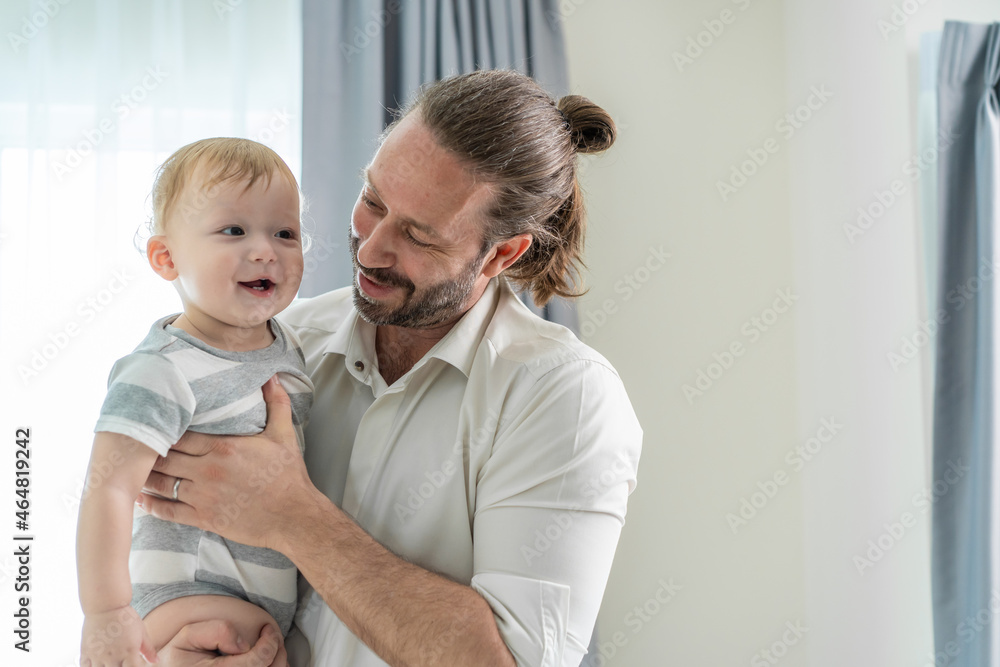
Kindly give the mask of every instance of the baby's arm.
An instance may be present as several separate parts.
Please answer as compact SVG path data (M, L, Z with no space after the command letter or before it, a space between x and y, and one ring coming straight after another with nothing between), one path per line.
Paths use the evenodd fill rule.
M127 436L108 432L98 432L95 438L78 523L77 549L79 592L85 618L81 648L81 666L123 665L127 667L143 665L142 658L149 662L156 662L156 652L139 616L131 607L132 591L128 568L134 502L157 458L156 451Z

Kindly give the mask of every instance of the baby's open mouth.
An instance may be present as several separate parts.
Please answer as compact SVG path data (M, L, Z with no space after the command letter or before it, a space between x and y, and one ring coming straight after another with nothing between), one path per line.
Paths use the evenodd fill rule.
M259 291L266 291L276 284L268 279L259 279L254 281L244 282L239 282L242 286Z

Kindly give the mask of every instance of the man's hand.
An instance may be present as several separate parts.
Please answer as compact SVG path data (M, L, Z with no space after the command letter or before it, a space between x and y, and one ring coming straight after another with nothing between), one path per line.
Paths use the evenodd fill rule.
M280 535L303 502L318 492L310 481L299 450L292 420L290 399L275 376L262 387L267 409L267 423L264 432L254 436L213 436L188 431L167 455L158 459L143 488L158 495L140 494L138 500L144 510L161 519L193 526L216 533L240 543L280 550ZM177 487L177 502L171 500Z
M240 637L233 626L223 621L205 621L185 626L159 651L160 667L286 667L287 655L278 635L271 625L265 625L256 644L250 647L247 641Z

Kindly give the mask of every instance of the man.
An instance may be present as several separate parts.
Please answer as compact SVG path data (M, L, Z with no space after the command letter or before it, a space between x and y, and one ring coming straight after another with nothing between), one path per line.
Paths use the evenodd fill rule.
M604 111L578 95L562 98L557 105L531 80L514 72L487 71L438 82L424 91L388 133L369 167L352 218L350 241L356 271L354 286L306 301L282 318L299 332L316 392L306 438L305 466L295 455L286 398L272 382L264 389L269 408L268 427L260 437L224 438L188 434L151 476L146 487L178 502L142 495L143 508L162 518L204 527L238 542L274 548L293 560L305 580L295 627L285 642L292 665L579 665L595 621L635 477L642 434L621 382L609 363L564 328L535 318L517 299L507 281L529 290L539 304L556 295L573 296L573 276L583 244L583 208L575 171L575 153L605 150L614 140L614 125ZM186 627L161 653L167 664L267 665L279 643L264 634L248 654L218 658L212 652L240 653L257 638L239 638L223 624Z

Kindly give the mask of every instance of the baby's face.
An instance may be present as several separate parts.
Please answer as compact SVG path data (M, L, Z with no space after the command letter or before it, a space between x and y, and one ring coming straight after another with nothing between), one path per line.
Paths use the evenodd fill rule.
M184 303L186 317L207 333L231 344L223 346L232 349L240 347L238 336L246 337L266 325L267 320L288 306L296 294L302 277L303 263L299 216L299 196L295 187L278 173L267 180L259 179L247 190L245 181L226 181L209 190L201 189L197 171L178 199L166 225L164 237L177 275L174 281Z

